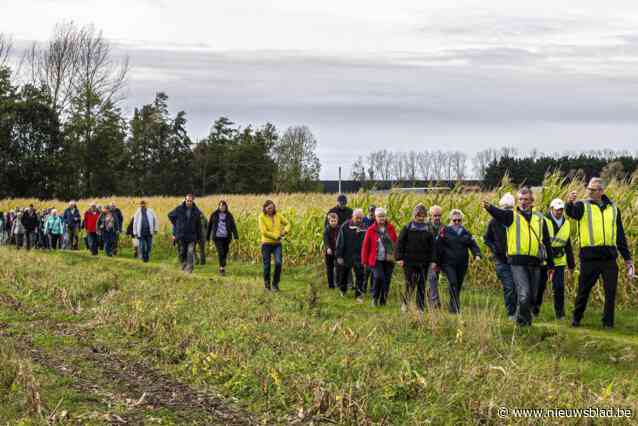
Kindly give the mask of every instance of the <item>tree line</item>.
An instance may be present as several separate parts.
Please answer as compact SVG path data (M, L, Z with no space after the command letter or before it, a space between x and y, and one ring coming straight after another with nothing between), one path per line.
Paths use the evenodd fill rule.
M267 193L275 191L316 191L321 166L316 153L317 141L307 126L292 126L282 133L272 124L241 127L225 116L215 120L207 137L193 142L188 133L186 112L169 113L168 94L160 91L150 103L135 108L132 117L126 117L122 110L129 71L128 57L116 57L108 40L93 26L79 26L72 22L57 24L50 39L44 44L35 43L18 56L9 37L0 35L0 197L75 198L115 195L171 195L188 193Z
M600 176L609 179L615 178L620 180L629 178L638 168L638 155L629 151L620 151L609 149L584 151L579 153L574 152L543 154L537 149L524 153L513 147L488 148L471 156L461 151L432 150L401 152L385 150L374 151L365 156L359 156L352 166L352 179L362 183L364 187L373 187L376 181L391 181L407 183L414 182L461 181L469 179L481 180L486 188L498 186L506 175L515 184L541 185L546 174L557 171L569 178L577 175L584 177Z

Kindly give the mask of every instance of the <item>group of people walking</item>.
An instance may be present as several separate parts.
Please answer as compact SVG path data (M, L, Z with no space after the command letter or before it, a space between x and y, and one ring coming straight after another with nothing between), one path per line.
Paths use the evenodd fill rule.
M522 326L528 326L540 311L548 281L552 282L554 309L557 320L565 317L565 284L567 273L571 275L576 266L571 235L577 233L579 240L580 275L571 326L580 326L593 285L602 277L605 299L602 323L604 327L614 327L615 299L619 273L617 257L622 255L628 276L633 280L635 273L619 209L604 193L603 180L594 177L587 186L588 198L578 201L576 192L569 193L566 203L558 198L551 201L547 212L543 212L543 206L536 206L532 191L526 187L519 189L517 201L512 194L504 194L497 207L484 200L481 205L492 217L485 232L484 241L491 252L497 275L503 286L504 304L508 317ZM412 220L397 233L393 224L389 222L385 209L372 207L367 218L361 209L352 210L345 208L346 197L340 196L337 207L328 212L324 234L324 242L328 287L335 288L335 279L344 297L353 273L355 278L354 289L356 300L361 303L367 286L367 276L371 275L372 306L382 306L386 303L395 265L402 267L405 278L405 287L402 292L402 310L406 310L416 292L416 308L423 313L427 299L432 308L440 307L438 284L440 273L448 279L449 312L458 313L461 308L461 293L471 254L478 260L483 255L474 237L463 225L464 213L456 209L450 211L448 225L441 224L442 210L438 205L427 208L420 203L414 208ZM426 294L426 281L429 285L429 298Z
M460 297L471 254L476 258L481 258L481 251L473 236L463 225L464 216L462 211L455 209L450 212L448 226L441 223L442 210L440 206L433 206L428 209L421 203L414 207L411 221L397 233L395 226L390 222L384 208L372 206L366 218L362 209L351 210L346 207L346 196L340 196L336 207L328 213L324 234L324 240L328 287L334 288L335 276L343 297L347 294L348 284L354 274L353 288L357 302L363 303L363 296L367 291L368 277L371 277L371 302L373 306L382 306L386 304L396 264L404 269L405 289L402 294L402 310L406 310L415 293L417 309L421 312L425 311L426 297L426 281L429 285L429 303L431 307L440 307L438 288L439 277L442 272L448 279L449 311L455 313L460 311Z
M618 273L617 256L622 255L629 278L634 278L634 268L619 209L605 194L602 180L594 177L588 184L588 198L577 202L576 192L569 193L566 203L559 198L552 200L546 213L536 205L532 191L524 186L518 192L516 200L512 194L505 194L496 206L482 200L482 207L492 216L483 238L492 255L497 277L502 284L505 309L509 318L522 326L531 325L534 316L539 314L548 281L552 283L556 319L565 318L565 280L576 268L571 235L578 233L580 269L572 325L580 326L593 285L602 277L605 299L602 326L613 327ZM357 303L362 303L369 287L373 307L386 305L395 268L402 267L406 285L401 294L401 309L405 311L414 298L418 312L423 313L428 304L432 310L442 307L438 286L441 274L448 279L448 311L455 314L461 311L461 295L471 256L478 260L483 256L475 238L463 224L465 215L458 208L449 211L447 224L442 223L443 211L440 206L415 205L410 221L397 231L383 207L369 206L367 216L363 210L348 208L346 195L340 195L335 206L326 215L323 240L328 288L338 288L344 298L351 287ZM18 248L79 249L80 229L85 231L85 244L94 256L102 248L108 257L116 254L123 221L122 213L114 203L102 207L93 202L82 216L73 200L61 215L54 209L45 209L39 214L32 206L0 214L0 244L13 244ZM226 201L222 200L207 220L190 193L168 216L183 272L192 272L195 262L206 264L206 245L213 242L218 255L219 273L224 275L231 242L239 237L237 226ZM264 288L279 292L282 271L283 255L282 245L291 231L291 224L277 209L274 201L266 200L258 219L261 242ZM153 243L153 236L159 232L159 220L143 199L127 226L127 234L132 237L136 256L148 263Z

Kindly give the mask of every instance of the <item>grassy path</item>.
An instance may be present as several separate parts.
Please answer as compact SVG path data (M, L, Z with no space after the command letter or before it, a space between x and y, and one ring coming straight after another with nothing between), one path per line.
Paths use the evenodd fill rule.
M198 269L191 277L178 272L175 259L160 255L148 265L127 257L93 259L85 253L18 253L0 247L0 261L7 266L0 271L0 362L4 367L0 373L0 424L238 424L289 424L309 422L347 424L501 424L497 407L637 407L638 383L634 377L638 348L638 320L632 311L617 312L617 329L604 331L598 324L601 307L591 306L581 329L554 320L548 303L533 327L521 330L505 319L499 292L469 287L463 294L463 315L455 316L435 310L421 319L415 313L400 314L398 302L402 278L397 274L388 306L379 310L324 288L321 266L285 269L281 294L263 292L257 263L232 263L227 277L217 276L215 264ZM632 419L607 419L603 423L630 424ZM530 420L510 418L505 423L529 424ZM542 424L564 424L566 420L546 419ZM567 423L590 424L581 419L570 419Z

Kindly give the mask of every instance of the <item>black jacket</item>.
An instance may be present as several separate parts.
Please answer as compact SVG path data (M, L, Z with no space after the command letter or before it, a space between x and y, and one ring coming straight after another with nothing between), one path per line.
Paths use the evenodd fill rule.
M507 263L507 228L492 218L489 223L484 237L484 241L492 253L494 261L498 263Z
M118 208L116 208L111 211L114 216L117 219L118 225L117 233L122 231L123 223L123 215L120 209Z
M134 221L134 216L130 221L127 227L126 234L127 236L134 237L133 229Z
M336 250L336 244L339 232L340 232L340 227L333 228L329 225L325 225L323 234L324 250L330 248L333 252L333 256Z
M616 247L607 246L587 247L581 247L579 256L581 261L614 260L617 258L619 252L625 260L631 260L631 255L626 240L624 229L622 222L620 210L619 209L616 222L617 228ZM577 221L583 217L585 210L584 205L582 201L578 201L574 203L567 203L565 207L565 212L567 216ZM605 195L603 195L601 209L611 208L612 201Z
M201 224L200 220L201 212L195 204L192 205L190 217L187 216L187 210L186 203L184 202L167 215L173 226L173 232L176 240L184 242L195 242L201 240Z
M575 263L572 245L571 242L571 238L569 238L565 247L564 246L564 251L566 255L566 258L568 269L575 269ZM560 230L559 226L553 219L550 212L545 215L551 223L553 227L554 235ZM559 253L553 253L554 257L562 255ZM564 220L568 220L566 217Z
M487 211L496 220L496 222L508 228L511 226L514 221L514 211L501 209L489 204ZM516 256L508 256L508 263L512 265L529 266L541 266L541 262L540 257L524 255L518 255ZM541 237L541 242L545 247L547 254L547 266L553 268L554 264L552 259L553 255L551 247L551 242L547 226L542 226L543 234ZM517 211L522 214L525 221L529 222L532 216L532 212L525 212L517 208ZM530 238L534 238L533 234Z
M450 226L445 226L440 232L436 239L436 263L440 265L467 265L469 262L469 256L468 249L476 257L481 256L481 251L474 238L468 230L463 227L460 235Z
M337 236L336 257L344 259L344 266L349 267L362 264L361 259L361 250L366 231L366 229L362 222L359 226L353 225L351 220L347 220L341 227Z
M333 213L337 214L338 218L338 227L341 227L344 223L352 218L353 210L348 207L340 208L339 206L335 206L329 210L328 214ZM324 225L328 226L328 219L326 215L326 217Z
M415 227L413 222L411 222L403 227L398 237L396 252L396 259L404 261L406 265L421 265L426 266L435 261L435 236L430 231L431 227L427 225L424 229L420 230Z
M30 214L24 213L22 217L21 222L27 232L33 232L38 228L39 220L37 214L33 213Z
M214 239L216 235L219 223L219 216L220 212L218 208L211 215L209 220L209 224L207 232L207 240L210 241L212 237ZM233 216L228 210L226 213L226 224L228 236L230 238L238 239L238 233L235 221Z

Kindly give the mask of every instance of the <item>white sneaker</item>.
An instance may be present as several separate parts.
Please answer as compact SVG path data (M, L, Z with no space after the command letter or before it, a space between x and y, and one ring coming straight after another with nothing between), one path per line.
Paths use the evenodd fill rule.
M358 304L362 304L364 301L363 296L362 298L361 296L357 298L356 301Z
M401 307L401 311L402 313L406 313L408 309L407 310L407 306L406 304L402 304Z

